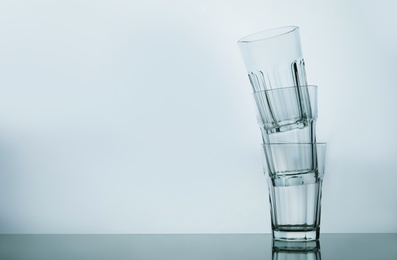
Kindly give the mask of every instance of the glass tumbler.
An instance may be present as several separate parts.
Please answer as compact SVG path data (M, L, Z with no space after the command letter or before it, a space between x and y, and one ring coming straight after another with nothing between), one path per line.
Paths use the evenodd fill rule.
M248 74L248 76L254 92L289 86L296 86L307 85L305 68L305 64L302 53L300 39L299 28L295 26L287 26L263 31L244 37L237 42L244 61Z
M296 87L279 88L257 92L253 94L256 106L257 121L261 131L262 137L264 143L291 142L307 142L316 143L316 138L315 129L318 115L317 96L317 86L300 86Z
M267 178L271 213L271 221L273 237L275 240L298 241L307 241L319 239L320 233L321 200L322 192L322 185L325 167L325 161L326 143L271 143L269 144L263 144L264 164L264 171Z

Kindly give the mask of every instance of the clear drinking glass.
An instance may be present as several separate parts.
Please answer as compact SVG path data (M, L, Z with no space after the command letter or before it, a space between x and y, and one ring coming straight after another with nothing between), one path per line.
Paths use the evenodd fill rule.
M291 86L296 86L307 85L305 68L305 64L302 53L300 39L299 28L295 26L287 26L263 31L244 37L237 42L244 61L253 90L255 92L276 88Z
M321 260L320 243L319 241L292 241L294 242L288 241L282 241L274 240L272 250L272 259L275 260Z
M325 143L272 143L268 144L263 144L264 158L264 171L267 177L270 203L273 238L277 240L291 240L302 241L315 240L319 239L320 231L321 202L322 184L324 174L326 145Z
M257 122L260 127L264 144L265 143L290 142L316 142L315 126L318 115L317 96L317 86L304 86L280 88L255 92L253 95L256 105Z
M305 66L301 48L299 28L295 26L289 26L287 27L281 27L263 31L247 36L238 41L238 45L240 49L248 74L248 75L255 97L259 113L262 119L271 119L261 121L272 125L263 125L262 131L265 143L277 141L288 141L292 142L299 141L315 142L315 127L308 128L303 131L296 131L287 135L291 136L298 135L297 139L285 140L282 135L267 136L271 133L280 133L295 129L302 129L302 127L307 125L303 116L312 117L308 88L300 88L292 89L289 87L303 86L307 85ZM281 88L289 88L289 90L284 92L280 91L274 91L273 93L265 92ZM299 135L307 136L307 131L313 139L304 139L300 140ZM288 118L274 118L283 115L274 113L287 113ZM255 95L258 92L262 94ZM285 108L289 110L280 110ZM291 103L287 103L290 99Z

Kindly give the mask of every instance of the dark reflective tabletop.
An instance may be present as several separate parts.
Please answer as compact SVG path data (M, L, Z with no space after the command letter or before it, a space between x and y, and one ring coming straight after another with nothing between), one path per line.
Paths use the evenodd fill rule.
M269 234L193 234L189 235L0 235L0 259L100 259L143 259L147 260L164 259L204 259L208 260L217 259L250 259L254 260L273 259L326 259L377 259L397 259L397 234L322 234L319 243L312 242L308 243L284 243L274 242Z

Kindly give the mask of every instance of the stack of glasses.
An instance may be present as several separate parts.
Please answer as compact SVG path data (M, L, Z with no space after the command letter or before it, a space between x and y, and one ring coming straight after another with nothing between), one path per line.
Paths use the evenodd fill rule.
M261 131L263 144L264 171L268 181L273 236L274 240L301 241L319 240L320 231L321 193L324 173L325 152L326 144L316 142L317 100L317 86L307 84L304 61L302 54L298 27L283 27L261 32L245 37L238 42L248 73L253 90L253 94L257 110L257 119Z

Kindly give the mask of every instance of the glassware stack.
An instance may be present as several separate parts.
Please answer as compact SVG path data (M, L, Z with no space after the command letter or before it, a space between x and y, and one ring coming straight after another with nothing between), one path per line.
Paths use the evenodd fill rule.
M238 43L248 74L253 91L253 96L256 106L257 121L261 131L264 169L268 184L271 213L271 221L274 240L301 241L319 240L320 232L321 195L324 170L326 143L316 143L316 123L318 114L317 103L317 86L307 84L304 59L302 55L299 28L294 26L277 28L256 33L242 38Z

